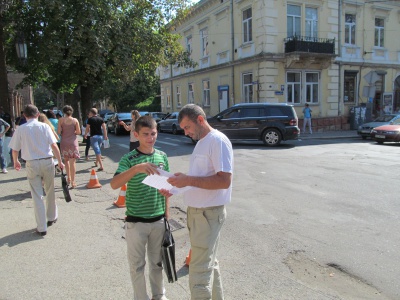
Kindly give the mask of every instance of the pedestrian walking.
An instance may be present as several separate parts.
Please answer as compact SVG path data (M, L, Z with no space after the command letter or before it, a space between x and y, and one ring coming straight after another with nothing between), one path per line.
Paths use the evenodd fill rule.
M130 151L132 151L138 147L139 146L139 142L134 133L135 131L135 123L140 117L140 113L136 110L132 110L131 113L132 120L130 125L125 124L123 121L120 121L121 125L123 125L125 129L125 130L130 131Z
M59 121L56 116L54 112L55 111L49 110L46 111L46 116L52 125L53 125L55 132L57 132L58 138L57 144L60 150L60 135L58 135L58 127Z
M39 122L41 122L45 123L49 125L53 133L57 140L58 138L58 134L53 125L49 120L45 114L44 113L40 113L38 119Z
M10 124L1 118L0 119L0 160L2 173L8 173L7 169L6 168L6 160L3 154L3 149L4 141L7 131L11 128Z
M124 155L119 162L118 168L110 184L113 189L118 189L127 183L126 200L126 236L128 260L135 300L148 300L144 270L146 262L146 245L149 264L149 278L152 295L151 299L158 300L167 300L163 281L161 247L163 236L165 232L164 218L168 218L169 213L168 198L160 194L158 190L141 182L147 175L158 174L157 167L169 171L167 155L163 152L154 148L157 137L157 125L154 119L149 116L142 116L136 122L134 133L140 144L138 148Z
M47 232L47 228L57 221L58 217L58 212L55 200L54 184L55 168L53 160L53 154L58 160L60 169L64 168L59 150L56 143L56 138L48 125L38 121L39 112L36 106L30 104L25 106L24 113L28 123L18 127L10 142L9 146L12 150L14 167L18 172L21 168L21 164L18 159L18 154L21 149L21 157L26 161L27 176L30 187L32 197L34 201L34 209L37 226L36 231L39 235L44 236ZM43 201L44 194L46 198L46 206Z
M72 188L76 188L77 185L75 180L76 170L76 159L80 159L78 139L76 135L80 135L81 131L78 119L72 117L73 112L73 108L69 105L63 106L63 111L64 117L60 118L58 128L58 134L61 135L61 141L60 145L61 149L61 154L64 159L68 185L70 183Z
M89 161L89 157L90 141L90 132L86 133L86 128L87 122L89 118L89 114L88 114L83 126L82 125L82 130L84 138L85 144L85 160L88 161Z
M303 121L303 132L306 133L306 127L308 124L310 134L312 134L312 130L311 117L312 110L309 108L309 104L307 103L306 103L304 108L303 109L304 120Z
M187 222L192 252L189 271L189 285L192 299L210 299L220 300L224 298L217 253L220 236L220 232L226 217L225 205L231 201L233 165L233 155L232 144L224 134L210 126L207 121L206 116L202 108L194 104L186 104L179 113L178 121L185 134L198 141L191 156L188 174L178 173L174 174L175 176L168 179L169 184L179 188L190 186L194 187L184 193L184 200L187 207ZM164 196L172 196L167 190L160 190Z
M98 171L104 171L101 154L101 145L103 141L108 139L107 133L106 126L103 119L99 116L96 108L91 108L89 112L89 118L87 122L85 133L85 138L87 138L90 131L91 138L89 139L96 156L95 167L99 166Z

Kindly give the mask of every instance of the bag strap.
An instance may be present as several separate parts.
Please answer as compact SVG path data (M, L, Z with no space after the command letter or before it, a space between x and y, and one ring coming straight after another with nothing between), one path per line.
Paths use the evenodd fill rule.
M165 229L166 231L170 231L170 225L166 217L164 215L164 219Z

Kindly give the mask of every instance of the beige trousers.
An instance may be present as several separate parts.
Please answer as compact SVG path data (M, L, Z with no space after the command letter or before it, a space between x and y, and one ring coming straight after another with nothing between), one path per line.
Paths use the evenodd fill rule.
M187 212L187 223L191 245L192 253L189 270L189 283L192 300L224 300L221 277L217 257L217 253L220 234L221 229L226 217L226 211L224 206L215 206L217 207L199 208L188 207Z
M152 296L153 300L165 299L165 290L163 280L163 273L161 251L161 244L165 230L164 219L151 223L138 223L126 222L126 232L127 252L130 272L134 293L134 300L147 300L149 299L146 288L146 282L144 274L144 270L146 263L146 245L147 247L147 254L149 265L149 277Z
M50 159L45 159L31 160L26 162L27 176L30 187L31 193L34 203L34 209L37 226L37 230L41 232L47 231L47 221L54 221L58 216L57 207L55 201L54 181L55 173L55 169L53 159L49 158ZM43 201L44 197L44 191L46 196L46 207Z

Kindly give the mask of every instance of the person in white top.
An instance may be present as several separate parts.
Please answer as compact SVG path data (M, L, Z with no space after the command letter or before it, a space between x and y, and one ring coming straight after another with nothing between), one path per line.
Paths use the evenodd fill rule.
M211 299L219 300L224 299L218 261L216 257L221 229L226 217L225 205L231 201L233 166L234 162L232 144L224 134L212 128L208 123L204 112L201 107L194 104L187 104L181 110L178 117L178 121L184 132L194 140L198 140L190 160L189 174L176 173L174 177L169 178L168 182L172 185L180 188L188 186L194 187L184 193L184 202L188 205L187 214L187 222L192 252L189 271L189 283L191 294L191 299ZM159 190L165 196L172 196L167 190Z
M44 236L47 232L47 228L57 221L58 215L57 207L55 201L54 180L55 172L55 168L53 160L53 152L58 161L58 165L62 170L64 167L61 158L60 152L57 145L57 139L53 133L49 125L38 121L39 112L36 106L30 104L24 107L24 112L27 122L17 128L9 144L12 152L14 167L18 172L21 168L21 164L18 159L18 155L20 150L22 159L26 161L27 176L29 183L32 197L34 201L34 209L37 226L36 231L39 235ZM46 207L43 201L44 195L45 192L47 202Z

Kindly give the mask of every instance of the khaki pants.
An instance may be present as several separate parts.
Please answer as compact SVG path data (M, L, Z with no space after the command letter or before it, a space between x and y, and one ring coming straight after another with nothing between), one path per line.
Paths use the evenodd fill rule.
M54 163L52 158L45 159L31 160L26 162L27 176L30 186L31 193L34 203L35 216L37 224L37 230L41 232L47 231L47 221L54 221L58 216L57 207L55 201L54 181L55 171ZM46 208L43 200L44 196L44 191L46 195Z
M138 223L126 222L126 232L127 252L131 278L134 291L134 300L147 300L149 299L146 288L146 282L144 274L144 270L146 263L146 244L147 246L147 253L149 265L149 278L152 295L152 299L158 300L161 299L166 299L164 295L165 291L163 280L163 273L161 251L161 244L165 230L164 219L151 223Z
M221 229L226 217L226 211L224 206L215 206L217 207L199 208L188 207L187 212L188 218L187 223L191 245L192 253L189 270L189 283L192 300L224 300L221 278L218 261L216 257Z

